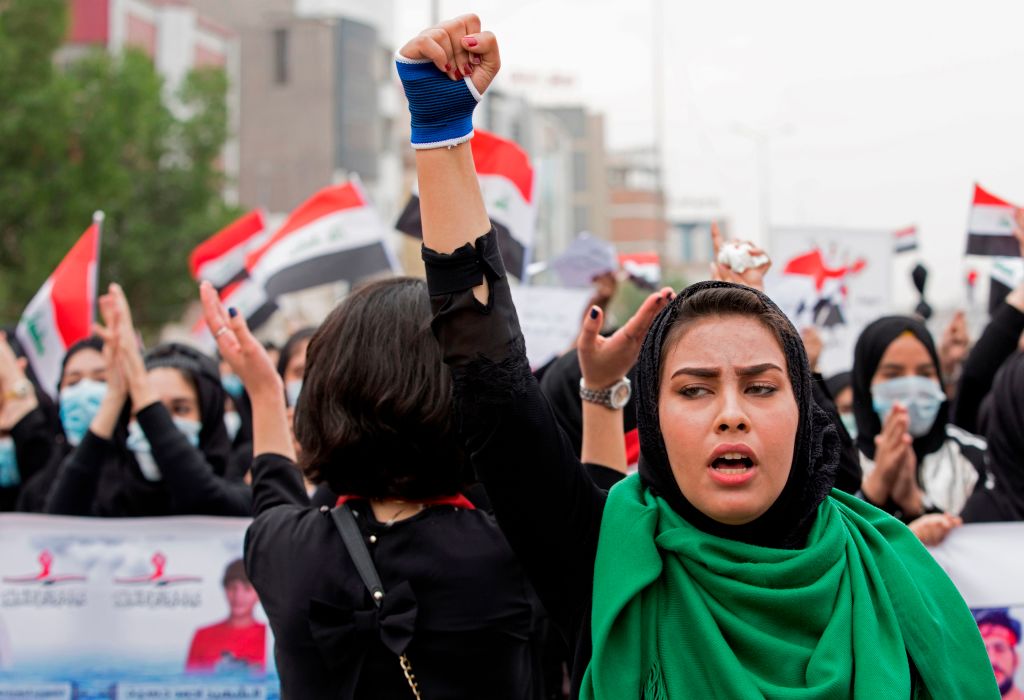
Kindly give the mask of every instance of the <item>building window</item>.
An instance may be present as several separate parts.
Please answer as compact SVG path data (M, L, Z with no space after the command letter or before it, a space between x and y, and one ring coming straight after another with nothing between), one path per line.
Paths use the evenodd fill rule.
M274 83L281 85L288 83L288 29L275 29L273 32L274 56Z

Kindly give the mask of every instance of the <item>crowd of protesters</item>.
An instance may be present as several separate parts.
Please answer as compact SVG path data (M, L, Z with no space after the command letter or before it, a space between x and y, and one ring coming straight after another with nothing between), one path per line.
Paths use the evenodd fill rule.
M0 510L101 517L203 515L251 517L244 566L273 628L282 689L290 698L602 698L895 697L972 698L1011 697L1021 625L1004 611L974 617L922 544L937 544L962 523L1024 520L1024 285L1007 296L969 352L959 315L938 345L921 318L881 317L861 332L848 372L825 379L814 371L821 344L811 331L801 335L762 291L767 262L741 272L716 264L712 281L654 294L614 333L597 304L583 318L576 347L535 374L528 363L500 254L481 199L468 145L473 108L500 68L496 39L469 15L426 30L403 47L396 60L411 107L428 277L375 280L353 291L319 326L295 333L280 349L260 343L208 283L199 292L219 357L173 342L141 350L128 299L115 283L100 298L96 334L68 349L57 388L38 386L11 330L0 338Z

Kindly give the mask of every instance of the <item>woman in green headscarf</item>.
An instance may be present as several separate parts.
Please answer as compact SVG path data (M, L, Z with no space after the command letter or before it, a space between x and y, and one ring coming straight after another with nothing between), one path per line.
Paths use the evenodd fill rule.
M462 434L504 532L528 571L553 620L574 649L573 695L604 700L706 698L999 698L978 628L956 589L909 529L879 510L831 489L840 446L834 426L811 399L810 374L799 334L768 297L741 284L702 282L673 297L670 290L651 296L623 328L610 338L599 338L600 310L591 309L579 340L585 426L583 460L619 461L622 407L631 390L623 378L638 358L638 423L641 451L640 471L605 494L580 467L531 375L499 248L514 250L515 240L492 229L480 192L470 147L472 107L499 71L498 45L475 16L467 15L430 28L403 46L396 60L412 113L428 282L435 314L433 328L452 371ZM512 161L503 165L509 181L505 199L529 198L529 181Z

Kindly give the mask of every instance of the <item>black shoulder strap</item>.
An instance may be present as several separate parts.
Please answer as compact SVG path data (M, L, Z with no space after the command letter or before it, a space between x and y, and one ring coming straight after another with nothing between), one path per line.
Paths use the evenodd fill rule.
M370 593L375 605L379 608L384 595L384 591L379 577L367 547L350 508L347 503L331 509L331 515L335 525L343 540L362 580Z

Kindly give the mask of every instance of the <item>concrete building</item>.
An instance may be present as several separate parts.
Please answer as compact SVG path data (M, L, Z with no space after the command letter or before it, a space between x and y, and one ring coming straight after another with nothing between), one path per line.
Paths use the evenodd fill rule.
M115 54L129 47L141 49L153 60L155 68L164 78L167 103L172 110L179 109L174 96L190 69L208 66L223 68L228 74L229 84L237 86L240 66L237 36L232 30L186 0L69 0L69 31L67 40L56 58L62 62L72 61L97 46ZM232 129L221 160L229 182L236 182L239 174L239 142ZM239 112L238 93L232 89L227 99L230 118L236 123ZM231 202L237 199L237 191L230 185L226 195Z
M622 253L653 251L665 258L668 233L665 200L657 154L649 148L618 152L609 156L608 171L610 239Z
M395 144L393 113L398 100L388 94L396 89L389 79L392 49L379 28L389 21L389 2L376 3L378 12L344 16L341 4L319 3L314 8L289 0L191 0L195 6L237 32L241 53L239 139L240 147L239 200L246 206L261 206L272 212L288 212L320 188L358 174L385 216L397 211L396 193L401 175L401 162Z

